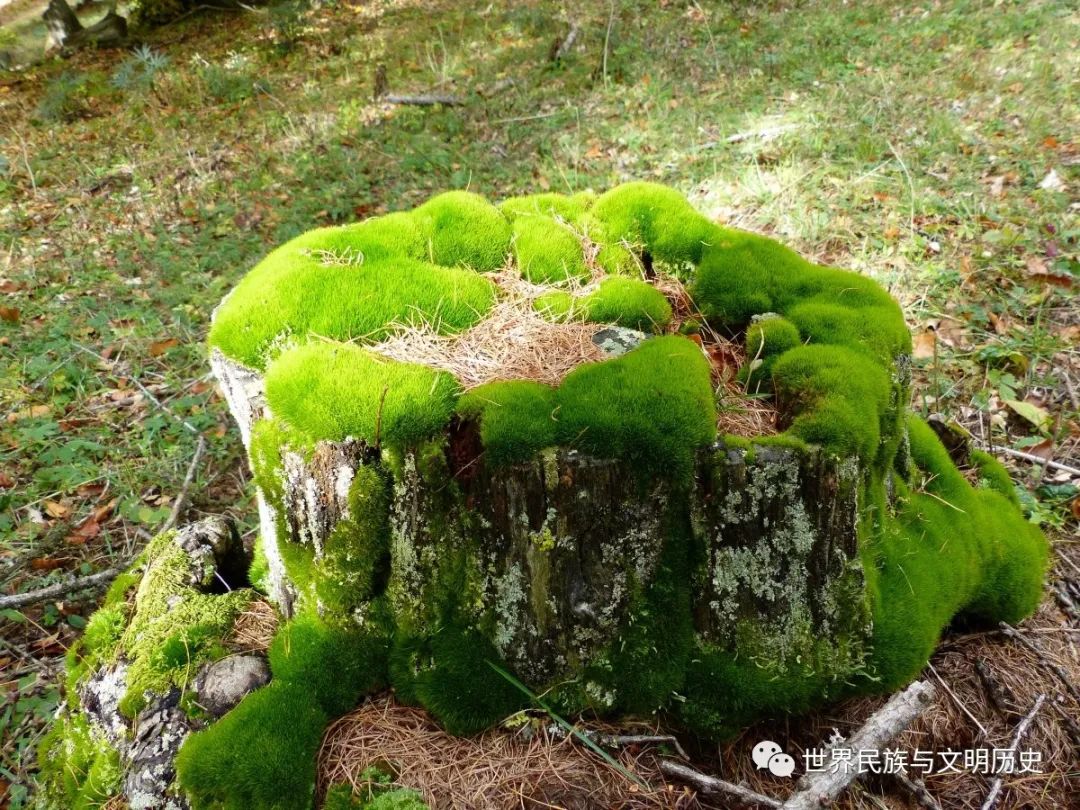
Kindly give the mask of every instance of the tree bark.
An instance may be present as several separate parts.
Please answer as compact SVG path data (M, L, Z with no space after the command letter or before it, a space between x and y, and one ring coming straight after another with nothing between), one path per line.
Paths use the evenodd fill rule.
M776 446L731 447L721 443L699 452L689 491L664 479L643 480L634 466L619 460L593 458L571 448L550 448L526 463L495 470L484 463L474 426L459 423L449 431L442 474L432 474L415 454L407 453L396 471L392 497L389 594L395 613L413 628L430 629L436 624L435 607L453 566L465 565L469 598L491 641L518 675L536 684L569 677L611 643L628 620L635 595L653 584L667 540L674 534L697 555L686 575L692 580L692 622L700 641L733 650L746 643L748 621L756 651L789 663L814 654L818 669L842 676L858 665L872 628L856 536L856 503L861 474L855 462L837 462L815 451ZM259 492L261 531L268 561L271 596L288 616L302 596L286 572L279 545L302 544L320 556L328 536L348 513L348 491L357 470L378 455L362 442L319 443L311 454L284 451L282 499L276 504ZM254 421L269 414L258 375L215 352L211 363L247 444Z

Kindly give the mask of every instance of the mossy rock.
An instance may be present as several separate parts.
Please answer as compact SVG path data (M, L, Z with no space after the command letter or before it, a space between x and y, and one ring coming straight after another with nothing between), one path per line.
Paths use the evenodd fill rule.
M492 205L475 195L452 191L411 211L308 233L277 249L246 276L216 311L210 335L211 361L244 437L258 489L261 531L256 573L289 621L271 651L272 683L187 742L179 759L180 782L197 807L264 807L266 774L294 765L275 806L305 808L312 802L314 748L324 725L373 690L390 684L400 701L423 705L450 731L468 734L492 725L530 702L503 673L509 673L563 711L636 716L656 712L707 739L722 739L761 717L793 713L848 695L893 690L916 676L951 621L1018 621L1038 604L1047 563L1046 539L1021 515L1005 471L990 457L973 452L957 463L930 428L907 409L909 337L899 306L870 278L808 262L770 239L713 224L673 189L635 182L598 195L535 195ZM779 428L768 435L728 435L718 430L718 415L733 407L707 342L720 333L745 343L742 383L769 396ZM508 361L480 381L460 358L523 357L511 346L522 323L548 338L527 374ZM125 633L117 615L94 620L94 635L109 640ZM619 329L637 336L608 355L606 336ZM581 358L545 378L569 345Z

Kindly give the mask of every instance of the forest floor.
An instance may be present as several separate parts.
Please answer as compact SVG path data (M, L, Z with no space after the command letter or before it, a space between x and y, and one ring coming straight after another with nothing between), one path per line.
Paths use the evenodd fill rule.
M414 206L439 189L466 187L494 199L541 190L573 192L639 178L672 184L717 221L775 236L818 262L851 268L879 280L902 302L915 338L914 408L955 418L996 453L1015 451L1080 468L1080 202L1080 114L1074 78L1080 74L1080 14L1068 0L945 0L923 3L827 0L758 3L634 2L575 4L572 19L556 4L390 0L380 3L277 4L261 11L199 13L148 35L140 49L53 56L0 73L0 590L12 594L126 562L167 518L201 435L209 448L197 470L188 514L227 513L254 532L253 494L238 435L210 378L203 338L214 305L268 249L307 229ZM23 807L31 782L32 748L61 699L55 673L95 604L91 594L0 615L0 806ZM1027 507L1065 558L1051 579L1055 586L1078 578L1080 474L1003 455L1027 496ZM1048 597L1040 636L1078 673L1077 625ZM453 93L462 105L420 107L372 102L375 68L384 63L391 93ZM36 56L42 29L0 27L0 51ZM854 801L881 807L888 788L869 786ZM577 41L559 61L551 53L573 25ZM1064 788L1054 780L1036 788L1053 799ZM1007 741L1013 724L1003 720L992 738ZM945 808L969 806L977 787ZM1076 774L1076 754L1057 771Z

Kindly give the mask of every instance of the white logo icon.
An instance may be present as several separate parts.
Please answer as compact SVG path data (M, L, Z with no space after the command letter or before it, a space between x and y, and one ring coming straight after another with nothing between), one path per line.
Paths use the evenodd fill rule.
M770 741L762 741L755 746L752 753L752 758L758 769L768 769L774 776L783 777L790 777L795 769L795 762L793 758L782 751L781 747L777 743Z

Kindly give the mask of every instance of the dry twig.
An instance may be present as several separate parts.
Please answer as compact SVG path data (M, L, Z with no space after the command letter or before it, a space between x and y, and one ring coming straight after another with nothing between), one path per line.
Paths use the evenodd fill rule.
M1045 694L1040 694L1029 712L1024 717L1017 726L1011 744L1007 750L1014 756L1046 698ZM996 804L1003 785L1003 776L998 776L994 779L989 793L980 810L991 810Z

